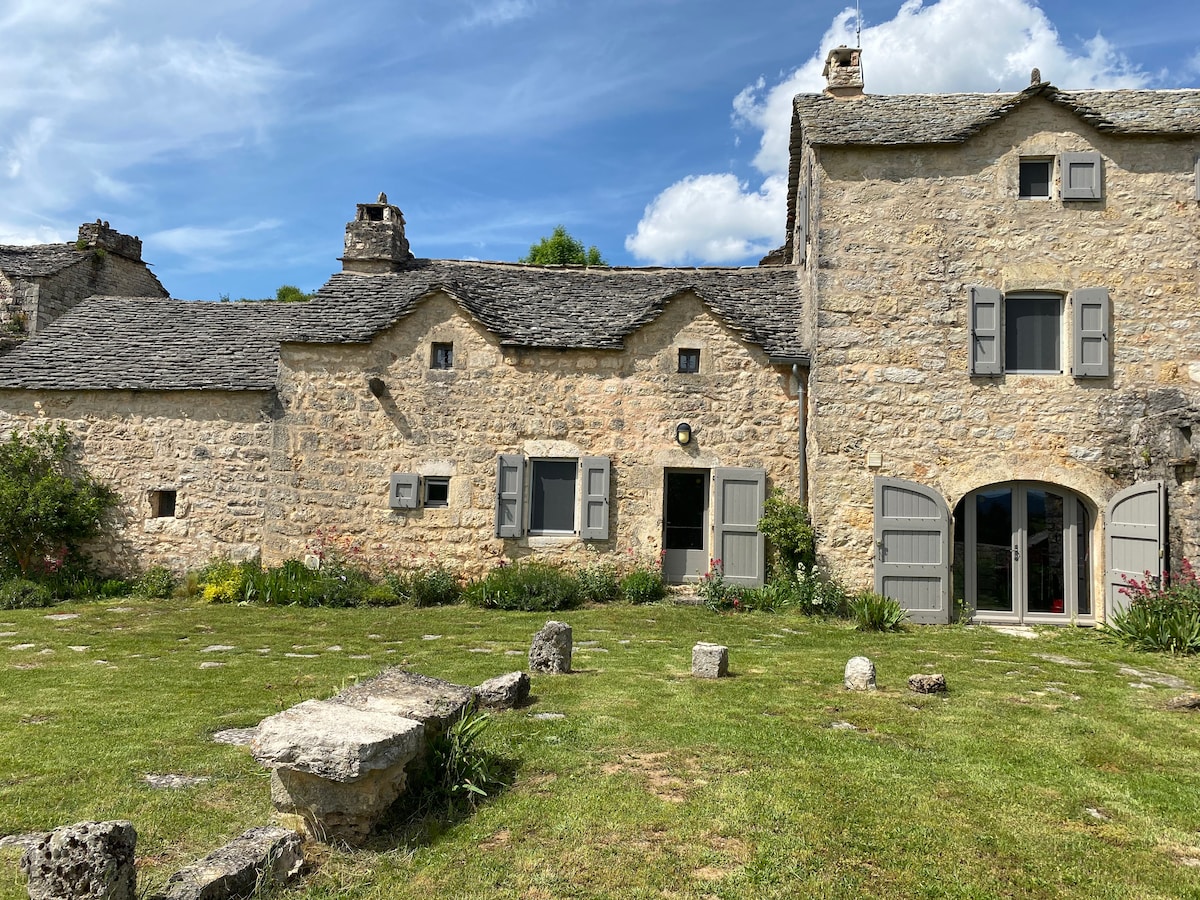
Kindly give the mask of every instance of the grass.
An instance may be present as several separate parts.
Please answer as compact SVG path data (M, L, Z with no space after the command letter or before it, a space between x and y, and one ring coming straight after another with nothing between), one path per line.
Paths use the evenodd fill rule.
M716 615L702 608L618 605L553 614L575 628L575 675L534 677L532 706L495 716L484 745L515 768L514 784L469 815L430 828L385 831L361 851L326 850L305 886L287 896L315 898L703 898L718 897L1142 898L1200 896L1200 742L1195 715L1164 711L1162 703L1182 690L1158 685L1135 689L1122 665L1200 681L1200 661L1134 653L1084 630L1046 629L1034 641L981 628L911 628L899 634L856 633L851 625L788 615ZM127 600L54 607L79 618L55 621L42 610L0 611L0 674L0 834L41 830L83 819L129 818L137 826L141 890L160 885L170 873L271 815L266 774L243 749L210 742L213 730L244 725L394 664L468 685L524 666L529 639L548 615L457 607L340 610L189 605ZM729 645L732 678L715 681L690 678L690 648L698 639ZM855 695L840 688L844 661L857 654L875 660L880 691ZM0 900L25 897L15 849L0 850ZM180 790L151 790L142 779L147 772L210 776L208 783ZM904 688L908 674L932 671L947 675L949 695L914 695ZM534 720L536 712L561 712L566 718Z

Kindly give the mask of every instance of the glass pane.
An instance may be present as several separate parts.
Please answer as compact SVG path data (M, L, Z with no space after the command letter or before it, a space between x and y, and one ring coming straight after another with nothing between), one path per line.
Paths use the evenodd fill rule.
M1051 165L1049 160L1020 161L1019 168L1019 198L1048 198L1050 194L1050 171Z
M1077 600L1078 616L1092 615L1090 561L1090 529L1087 509L1082 501L1077 500Z
M701 473L681 473L673 472L667 474L666 481L664 549L673 550L703 550L706 529L705 504L707 489L707 477Z
M1013 529L1012 492L1009 488L979 492L974 499L976 510L976 608L980 610L1009 612L1013 611L1012 550Z
M1060 372L1060 328L1062 301L1058 298L1005 298L1005 368L1010 371L1027 372Z
M1031 488L1027 490L1027 527L1025 572L1027 601L1026 612L1064 614L1065 577L1064 530L1065 498L1057 494Z
M577 464L575 460L534 460L531 465L532 496L531 501L530 530L534 532L572 532L574 528L575 498L575 487Z

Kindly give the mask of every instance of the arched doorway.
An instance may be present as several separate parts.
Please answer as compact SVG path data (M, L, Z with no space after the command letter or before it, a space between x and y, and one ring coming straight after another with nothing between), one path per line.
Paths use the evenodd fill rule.
M1066 488L1037 482L1008 482L984 487L967 494L954 510L954 596L963 598L975 620L1016 623L1081 621L1094 621L1095 601L1092 595L1091 533L1095 517L1083 498Z

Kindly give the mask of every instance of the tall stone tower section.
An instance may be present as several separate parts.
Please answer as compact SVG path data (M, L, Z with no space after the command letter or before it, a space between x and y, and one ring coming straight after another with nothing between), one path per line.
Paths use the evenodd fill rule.
M405 222L401 209L388 203L386 194L381 193L375 203L358 204L355 219L346 225L344 255L341 259L344 271L363 274L378 274L400 271L414 258L405 234Z

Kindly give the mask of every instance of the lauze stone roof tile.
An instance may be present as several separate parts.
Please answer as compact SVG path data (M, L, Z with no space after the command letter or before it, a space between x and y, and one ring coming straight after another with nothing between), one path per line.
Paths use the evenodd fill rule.
M60 390L270 390L276 383L280 342L363 343L406 316L428 295L443 291L508 346L568 349L620 349L627 335L657 317L672 297L693 291L734 331L775 358L792 359L807 355L797 335L802 302L795 270L789 267L725 269L672 269L542 268L499 263L418 260L401 272L383 275L336 274L308 303L219 303L168 299L92 297L0 360L0 388Z
M73 244L48 244L46 245L24 246L0 245L0 273L21 278L41 277L54 274L88 257L76 249Z

